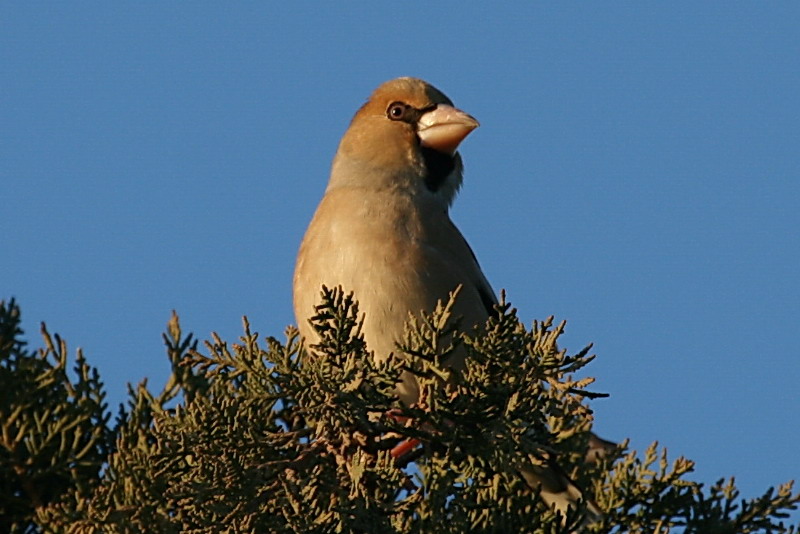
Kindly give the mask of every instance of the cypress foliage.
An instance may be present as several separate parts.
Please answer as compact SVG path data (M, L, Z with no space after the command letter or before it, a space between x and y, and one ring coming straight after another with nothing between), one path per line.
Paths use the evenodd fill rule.
M800 501L789 482L754 499L741 499L732 479L706 487L687 478L694 464L683 457L670 462L654 443L641 456L622 444L604 458L588 463L584 456L593 421L588 401L600 395L587 390L593 380L573 377L591 362L590 347L570 356L556 344L564 326L549 319L526 328L505 301L480 333L463 333L450 315L453 299L426 318L410 322L396 357L376 363L365 351L356 301L338 290L325 290L314 323L322 341L309 352L300 344L295 328L288 328L285 342L254 333L246 319L239 342L229 344L215 336L201 350L173 314L164 338L173 373L160 393L152 391L144 381L130 390L128 403L111 425L100 376L78 352L72 375L67 372L67 344L43 328L44 348L30 353L21 337L19 308L13 300L0 304L0 532L437 532L572 532L581 524L583 509L562 518L547 508L518 475L518 468L553 457L604 513L602 521L584 528L586 532L796 533L798 528L781 523ZM421 389L420 402L407 408L391 392L404 372L415 374ZM422 442L413 459L394 460L390 450L409 437ZM461 374L443 364L453 350L467 350L468 366Z

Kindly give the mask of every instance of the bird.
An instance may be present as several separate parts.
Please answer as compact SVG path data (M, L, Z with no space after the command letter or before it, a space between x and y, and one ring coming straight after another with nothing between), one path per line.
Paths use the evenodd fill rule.
M293 304L299 332L309 346L319 339L309 322L319 301L322 285L353 293L363 315L362 333L368 349L378 359L388 358L402 338L408 316L432 312L440 301L447 302L450 293L459 288L452 312L465 326L483 325L499 301L468 243L449 216L449 210L461 186L464 168L458 145L480 125L474 117L457 108L447 96L432 85L418 78L400 77L381 84L355 114L341 140L332 163L329 182L300 245L293 278ZM529 484L538 488L545 502L563 513L583 497L582 492L554 465L554 469L532 468L521 473ZM402 402L413 405L420 392L413 375L406 373L395 391ZM465 367L463 354L452 357L448 364L457 369Z

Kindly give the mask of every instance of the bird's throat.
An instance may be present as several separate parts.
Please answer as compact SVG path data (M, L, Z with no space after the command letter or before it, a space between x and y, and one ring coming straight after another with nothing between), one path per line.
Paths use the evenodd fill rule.
M425 175L424 179L427 189L432 192L437 193L445 185L448 178L453 172L456 165L456 161L453 155L443 153L423 146L421 150L423 157L425 168Z

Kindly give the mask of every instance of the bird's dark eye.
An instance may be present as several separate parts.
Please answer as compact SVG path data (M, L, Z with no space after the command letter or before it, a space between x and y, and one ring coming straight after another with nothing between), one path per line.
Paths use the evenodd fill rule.
M387 112L387 117L394 121L403 120L405 117L408 109L407 105L401 102L394 102L389 105Z

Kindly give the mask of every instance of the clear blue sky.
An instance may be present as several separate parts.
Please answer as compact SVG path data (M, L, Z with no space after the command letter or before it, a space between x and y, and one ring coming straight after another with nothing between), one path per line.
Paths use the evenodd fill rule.
M212 330L234 342L245 314L259 333L279 336L291 322L291 273L299 241L325 186L331 157L352 115L378 83L404 74L434 83L483 125L462 144L467 176L452 213L497 291L504 288L526 322L553 314L568 321L566 344L573 351L592 341L599 357L589 371L611 398L595 402L598 432L611 439L629 438L639 451L654 440L698 462L696 477L705 483L734 474L747 497L800 475L800 353L797 336L800 313L800 4L794 2L519 4L467 7L463 4L402 3L391 9L365 3L280 11L265 3L4 3L0 8L0 244L0 298L18 297L29 341L39 346L38 323L43 320L100 369L113 404L124 400L125 384L148 377L153 388L164 383L168 369L160 336L173 308L186 328L206 340Z

